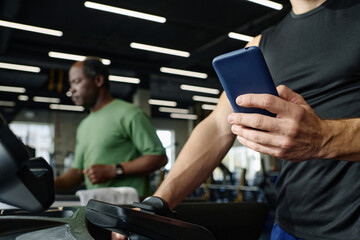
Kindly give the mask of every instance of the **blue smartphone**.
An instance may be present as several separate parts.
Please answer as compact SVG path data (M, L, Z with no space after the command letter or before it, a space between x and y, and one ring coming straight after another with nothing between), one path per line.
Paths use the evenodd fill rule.
M250 93L265 93L279 96L261 51L258 47L251 46L215 57L213 60L213 66L216 72L234 111L234 112L249 113L257 113L274 117L277 116L264 109L252 108L246 108L238 106L235 100L240 95Z

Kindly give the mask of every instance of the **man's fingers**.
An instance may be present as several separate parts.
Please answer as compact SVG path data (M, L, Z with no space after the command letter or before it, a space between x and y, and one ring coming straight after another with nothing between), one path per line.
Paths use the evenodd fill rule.
M257 144L264 145L262 146L275 147L285 149L291 148L291 142L287 140L286 136L276 135L272 134L268 132L265 132L249 128L235 125L231 126L231 131L235 134L247 140ZM282 141L282 145L277 144Z
M268 94L245 94L238 97L237 96L236 102L239 106L249 108L258 108L265 109L275 114L280 114L284 112L288 111L288 107L289 103L282 99L276 96Z
M275 114L280 114L280 115L288 113L296 106L300 104L307 105L306 101L302 98L302 96L294 92L290 89L283 85L277 86L279 97L268 94L247 94L241 95L237 97L236 102L239 106L250 108L258 108L265 109Z
M288 101L297 104L307 104L306 102L301 95L293 91L287 87L283 85L281 85L277 87L277 90L280 98L285 99L283 100Z
M115 240L126 240L127 238L127 237L118 233L114 232L112 232L112 238L110 239Z
M259 114L253 114L233 113L228 116L228 122L231 124L239 125L248 127L261 130L274 132L275 131L279 131L278 126L280 125L275 121L279 121L275 119L275 118Z
M237 136L237 140L243 145L257 152L259 152L273 156L278 156L279 154L279 153L278 149L273 147L267 146L262 145L251 141L240 136Z

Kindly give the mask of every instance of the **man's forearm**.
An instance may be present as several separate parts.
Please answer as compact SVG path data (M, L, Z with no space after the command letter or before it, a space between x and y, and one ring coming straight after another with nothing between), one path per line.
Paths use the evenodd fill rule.
M122 174L126 177L127 176L141 175L148 174L158 169L166 164L167 160L166 155L144 155L129 162L125 162L121 163L122 168L123 172ZM97 184L106 182L117 177L116 168L116 164L107 165L103 164L94 164L88 168L83 171L92 184Z
M121 163L122 166L124 171L125 175L138 175L147 174L159 169L163 166L165 166L167 162L167 158L165 154L161 154L163 155L144 155L137 158L131 161Z
M233 135L225 135L218 132L203 131L203 129L209 129L205 126L200 125L194 130L192 135L184 147L170 172L154 195L165 199L169 204L172 209L202 183L211 173L215 167L219 165L233 143L234 139ZM206 122L202 122L201 125L206 125Z
M323 120L324 132L324 136L323 147L320 154L323 158L330 159L335 159L351 161L360 161L360 118L353 118L355 119L333 120Z
M60 190L67 189L74 187L80 184L84 179L82 172L82 170L78 169L71 168L66 172L60 176L55 178L54 182L54 186L56 190Z
M173 208L186 197L203 182L211 173L215 167L219 165L225 155L233 144L236 136L230 131L230 126L227 122L227 115L232 112L231 106L224 93L223 93L220 98L217 108L213 111L209 117L204 120L195 128L186 144L185 145L171 170L154 195L162 198L168 202L170 207Z
M56 190L63 190L71 188L76 186L76 184L75 184L68 179L67 179L62 176L58 176L60 177L55 178L54 182L54 186Z

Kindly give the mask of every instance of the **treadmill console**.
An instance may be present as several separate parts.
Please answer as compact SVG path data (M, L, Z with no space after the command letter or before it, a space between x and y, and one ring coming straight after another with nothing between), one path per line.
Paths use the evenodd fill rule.
M11 131L2 116L0 114L0 202L8 204L30 212L41 212L49 208L54 201L54 181L52 169L43 158L36 158L30 159L29 155L25 146Z
M188 240L192 239L211 240L215 240L212 234L204 227L175 219L141 211L137 211L127 207L115 205L94 200L90 200L86 207L86 219L95 225L105 229L123 234L131 239L148 240L152 239L161 240Z

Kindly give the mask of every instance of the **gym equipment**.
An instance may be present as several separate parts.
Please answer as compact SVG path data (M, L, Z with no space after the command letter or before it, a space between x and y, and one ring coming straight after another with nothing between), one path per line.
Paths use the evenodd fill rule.
M268 206L264 203L249 202L239 203L213 203L209 202L187 203L181 203L176 209L176 215L169 213L167 205L152 199L152 203L148 200L140 204L135 202L132 207L141 207L140 211L130 209L130 206L119 206L93 200L90 200L86 208L86 216L89 222L101 228L111 231L117 232L129 237L129 239L149 240L166 239L171 239L175 240L180 239L186 240L197 239L207 240L214 239L228 240L232 239L253 240L257 240L263 230L268 214ZM162 216L157 214L163 214L168 216ZM92 235L96 240L96 235Z
M133 240L166 239L181 239L185 240L194 239L210 240L217 239L225 240L230 239L257 240L263 229L267 215L267 205L262 203L233 203L221 204L208 202L200 203L182 203L175 210L176 214L168 209L167 205L161 199L152 197L133 205L139 207L144 211L133 211L130 206L119 206L91 200L86 207L64 207L48 209L54 200L53 172L49 166L43 158L30 159L25 147L22 143L10 130L0 115L0 201L15 206L21 209L0 210L0 239L35 240L41 239L64 240L74 240L111 239L111 231L122 232Z
M31 212L40 212L49 208L54 201L54 192L53 173L51 168L43 158L37 158L29 159L29 154L24 145L10 130L2 116L0 114L0 202L3 202Z
M127 236L131 239L140 239L144 240L146 239L169 240L192 239L215 240L211 233L206 229L200 226L171 218L145 212L141 212L122 206L118 206L101 202L94 200L90 200L86 208L86 216L89 221L96 225L111 231L117 232Z

